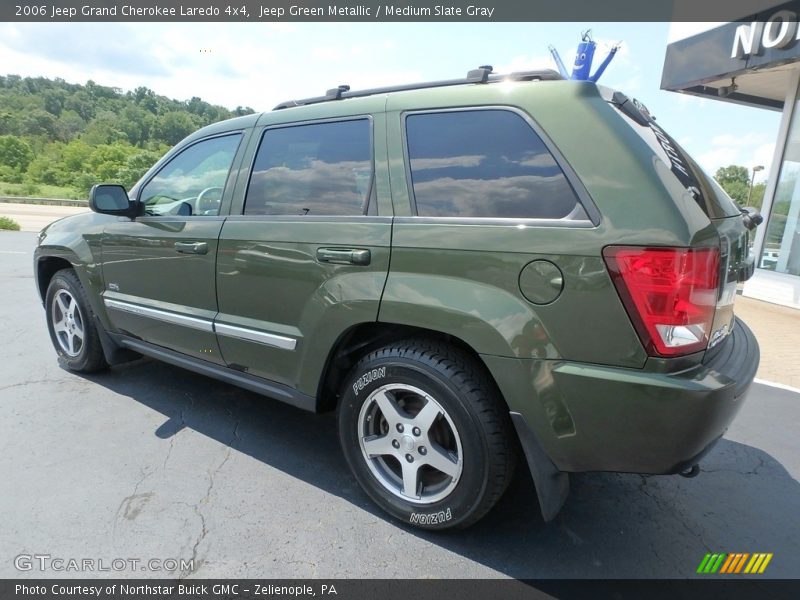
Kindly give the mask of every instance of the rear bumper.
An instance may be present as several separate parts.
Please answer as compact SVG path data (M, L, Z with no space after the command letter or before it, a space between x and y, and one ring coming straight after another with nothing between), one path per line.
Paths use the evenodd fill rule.
M531 361L524 367L526 384L504 384L514 368L500 360L484 357L513 411L521 414L556 469L564 472L609 471L658 474L676 473L696 464L723 434L742 406L759 364L759 349L756 339L745 324L738 320L730 337L707 355L703 363L677 373L667 373L558 361Z

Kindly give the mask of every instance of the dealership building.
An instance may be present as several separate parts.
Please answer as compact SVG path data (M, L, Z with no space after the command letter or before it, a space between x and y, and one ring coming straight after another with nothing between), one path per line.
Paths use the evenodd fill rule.
M761 211L765 223L758 227L753 246L757 267L753 278L745 284L743 295L800 308L800 93L797 89L800 85L800 1L783 4L668 45L662 76L661 89L727 102L751 106L753 110L774 110L782 113L776 145Z

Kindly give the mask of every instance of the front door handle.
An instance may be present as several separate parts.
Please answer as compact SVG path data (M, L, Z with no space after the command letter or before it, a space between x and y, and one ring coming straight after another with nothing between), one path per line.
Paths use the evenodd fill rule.
M177 252L181 253L206 255L208 251L208 244L205 242L175 242L174 246Z
M319 248L316 254L318 261L336 264L350 264L362 266L370 265L371 255L370 250L364 249L359 249L325 248Z

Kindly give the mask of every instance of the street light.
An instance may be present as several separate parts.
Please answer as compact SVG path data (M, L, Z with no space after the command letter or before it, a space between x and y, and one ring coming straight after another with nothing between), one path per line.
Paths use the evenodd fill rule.
M748 195L747 206L750 206L750 202L753 188L755 173L763 170L765 166L754 166L752 169L752 173Z

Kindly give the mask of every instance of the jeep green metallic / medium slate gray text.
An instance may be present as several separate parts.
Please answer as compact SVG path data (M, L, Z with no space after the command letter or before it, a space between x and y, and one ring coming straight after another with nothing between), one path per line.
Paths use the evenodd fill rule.
M498 76L482 66L463 79L354 92L343 85L320 97L283 103L273 111L213 124L182 140L127 193L121 186L97 185L91 192L92 212L60 220L40 232L34 267L53 345L66 368L88 373L144 354L312 411L337 410L340 443L351 471L368 495L389 514L424 529L462 528L480 519L502 496L519 461L527 461L545 520L555 517L567 496L569 472L600 471L695 475L700 458L718 441L740 408L758 366L759 350L751 331L732 313L737 285L753 273L748 239L760 216L739 209L633 98L589 82L562 81L552 70Z

